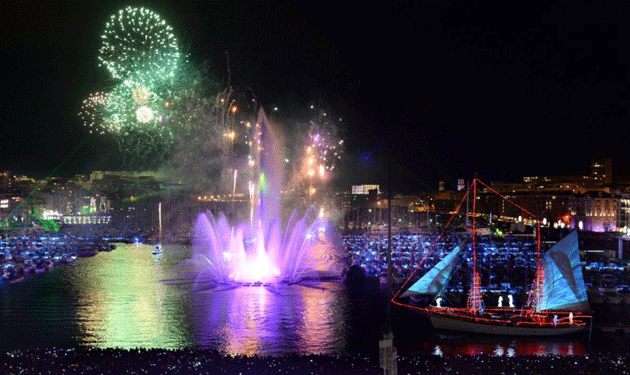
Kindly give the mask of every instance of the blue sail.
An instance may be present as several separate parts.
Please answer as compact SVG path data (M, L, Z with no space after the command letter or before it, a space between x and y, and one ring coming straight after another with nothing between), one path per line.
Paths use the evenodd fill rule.
M579 311L583 312L590 311L590 307L584 283L579 253L578 237L577 230L575 230L555 244L544 256L541 260L541 264L544 271L544 277L543 292L538 310L552 310Z
M426 294L435 295L441 292L450 280L454 268L457 262L460 250L460 246L457 246L447 255L406 291L400 297L405 297L413 295Z

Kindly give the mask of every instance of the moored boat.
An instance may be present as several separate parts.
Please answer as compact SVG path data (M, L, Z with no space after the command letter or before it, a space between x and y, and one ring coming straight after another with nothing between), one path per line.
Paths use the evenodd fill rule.
M472 242L463 241L407 289L406 282L391 301L396 305L417 311L429 317L435 329L484 334L526 336L552 336L569 334L584 330L590 322L590 307L584 282L579 254L577 229L558 242L541 258L540 251L540 222L536 231L537 241L536 271L528 297L528 301L523 308L515 308L512 304L512 295L510 295L510 308L501 307L501 301L497 307L487 307L484 302L477 264L477 254L475 220L476 215L473 211L473 222L470 234ZM460 260L467 252L472 254L472 274L466 307L440 306L456 266L461 265ZM418 306L405 302L405 298L420 300L428 295L437 305ZM475 193L478 180L475 179L471 187Z
M152 253L154 255L158 255L162 253L162 221L161 206L161 202L159 202L158 205L158 219L159 223L158 224L159 226L158 243L155 247Z
M17 277L10 279L9 278L9 283L12 284L21 282L25 280L25 276L17 276Z
M84 247L79 249L78 249L76 254L77 254L78 257L88 257L95 256L98 252L98 250L96 248L92 247Z

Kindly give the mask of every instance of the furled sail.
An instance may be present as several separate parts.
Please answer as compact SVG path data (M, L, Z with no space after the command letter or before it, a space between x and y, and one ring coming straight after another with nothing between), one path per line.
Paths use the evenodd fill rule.
M590 307L584 283L579 253L578 236L577 230L575 230L555 244L544 256L540 262L544 271L544 278L543 291L540 305L537 310L550 310L581 311L583 312L590 311Z
M413 295L427 294L434 295L440 293L449 281L452 275L453 270L457 262L459 253L463 244L456 247L405 292L400 297L405 297Z

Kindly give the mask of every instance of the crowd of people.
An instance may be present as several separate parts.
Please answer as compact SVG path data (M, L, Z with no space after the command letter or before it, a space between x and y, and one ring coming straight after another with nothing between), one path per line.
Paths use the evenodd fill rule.
M330 374L359 375L382 374L377 359L358 354L343 356L293 354L279 357L263 356L231 356L203 349L179 349L175 350L161 349L102 349L86 347L68 349L59 348L0 351L0 373L9 375L28 374L195 374L257 374L308 374L319 375ZM630 374L630 353L591 353L583 356L563 356L557 355L504 357L484 355L470 356L439 356L424 354L402 356L397 359L398 374L554 374L560 371L574 375L585 374L610 374L625 375Z

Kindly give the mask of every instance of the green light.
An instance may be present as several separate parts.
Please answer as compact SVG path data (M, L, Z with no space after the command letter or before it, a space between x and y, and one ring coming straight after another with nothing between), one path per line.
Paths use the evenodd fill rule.
M114 79L124 79L131 73L138 70L152 70L167 78L178 67L181 56L178 43L172 32L172 27L166 23L157 13L144 9L138 12L138 8L128 7L118 12L118 17L112 15L106 24L104 33L101 37L103 42L99 52L100 65L106 67Z

